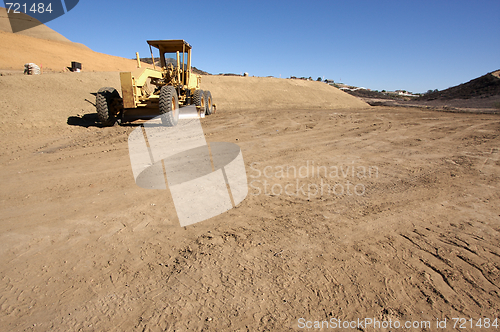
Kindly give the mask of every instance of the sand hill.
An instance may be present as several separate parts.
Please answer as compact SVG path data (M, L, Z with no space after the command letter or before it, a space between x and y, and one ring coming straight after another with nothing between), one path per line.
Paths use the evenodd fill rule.
M23 13L16 15L16 20L21 20L25 22L26 26L35 26L29 29L18 32L17 34L20 34L37 38L65 42L72 42L62 35L44 25L36 19L28 15ZM8 32L12 33L11 23L10 23L6 8L0 7L0 31ZM82 45L83 48L87 46Z
M322 82L273 78L247 77L219 76L203 76L202 81L202 87L210 90L214 97L214 101L225 109L292 109L315 108L336 108L341 109L364 108L369 107L366 103Z
M0 107L7 111L0 126L3 132L21 132L25 129L64 128L69 117L87 114L94 114L95 93L100 88L106 86L116 87L120 91L119 72L89 72L69 73L50 73L32 76L18 74L14 75L0 76L0 87L11 92L0 99ZM217 112L236 112L240 110L272 110L281 109L285 110L296 109L364 109L370 106L360 100L323 83L270 78L202 76L202 86L212 92L214 101L217 105ZM29 98L26 97L29 89Z
M87 48L83 48L78 44L61 41L40 39L31 36L0 31L0 43L2 46L2 52L0 52L0 69L19 70L23 70L25 63L32 62L42 66L44 71L65 71L66 67L70 67L72 61L82 62L84 71L104 71L133 70L136 66L136 61L114 56L107 55L95 52Z
M5 8L0 8L0 45L2 45L2 49L0 53L0 69L15 70L23 70L25 63L32 62L42 66L44 71L54 71L58 72L63 71L70 66L72 61L82 62L84 71L102 71L133 70L137 64L134 60L117 57L95 52L86 46L81 44L72 42L62 35L42 24L30 29L22 31L18 33L13 33L9 22ZM22 16L28 21L38 21L27 15Z

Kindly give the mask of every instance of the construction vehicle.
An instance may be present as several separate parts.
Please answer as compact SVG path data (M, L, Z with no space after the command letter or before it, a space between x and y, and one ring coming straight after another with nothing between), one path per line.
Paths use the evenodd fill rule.
M110 126L139 119L150 119L160 115L163 125L174 126L178 123L179 117L202 117L215 113L215 106L212 102L212 96L210 91L204 91L200 89L201 77L193 73L191 65L191 45L183 40L151 40L147 42L150 48L153 68L142 68L138 53L136 53L138 68L132 72L120 72L122 97L115 88L106 87L99 90L96 96L96 107L99 120L103 126ZM159 49L160 69L156 65L152 47Z

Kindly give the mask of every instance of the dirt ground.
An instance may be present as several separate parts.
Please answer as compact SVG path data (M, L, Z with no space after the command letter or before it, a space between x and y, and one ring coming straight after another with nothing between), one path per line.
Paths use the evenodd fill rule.
M500 114L500 95L494 95L496 96L484 97L480 97L464 99L438 100L398 100L390 99L368 98L360 98L364 101L373 106L402 107L413 107L427 109L437 111L441 111L459 113L467 113Z
M208 142L234 142L242 148L249 184L249 195L238 207L204 222L181 229L169 191L146 190L136 186L130 166L127 138L136 125L101 128L95 124L94 93L102 86L119 86L117 73L70 73L35 76L9 75L0 77L0 91L10 91L0 97L2 144L0 148L1 181L0 200L0 331L276 331L299 330L301 322L375 319L388 322L432 322L431 328L398 329L442 331L453 330L453 318L496 319L500 309L500 250L499 245L500 219L500 116L488 114L455 114L415 108L371 107L339 91L319 93L314 102L307 101L308 91L330 86L276 79L203 78L220 106L217 112L201 121ZM383 331L371 325L350 330ZM447 328L438 329L435 322L447 319ZM281 95L269 104L272 93Z

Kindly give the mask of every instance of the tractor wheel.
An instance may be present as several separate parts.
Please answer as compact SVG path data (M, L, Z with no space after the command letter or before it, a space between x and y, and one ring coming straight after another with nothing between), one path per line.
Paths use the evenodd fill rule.
M204 94L206 105L206 115L210 115L213 113L213 109L212 96L210 91L205 91Z
M96 107L98 118L103 126L112 126L116 122L117 114L115 107L112 102L116 99L120 97L118 92L116 89L109 87L105 87L98 90L96 97Z
M162 86L160 93L159 104L159 108L163 125L171 127L176 126L178 122L179 118L179 105L178 96L176 90L173 86Z
M198 107L200 107L202 112L206 112L206 101L205 97L204 92L203 90L195 90L193 97L194 104Z

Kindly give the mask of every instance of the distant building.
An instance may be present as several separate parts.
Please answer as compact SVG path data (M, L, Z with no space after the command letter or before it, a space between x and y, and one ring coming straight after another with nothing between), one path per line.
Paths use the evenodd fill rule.
M401 96L413 97L417 97L419 95L416 95L410 92L408 92L404 90L396 90L395 89L394 94L397 94Z

